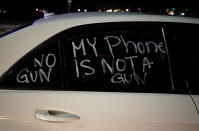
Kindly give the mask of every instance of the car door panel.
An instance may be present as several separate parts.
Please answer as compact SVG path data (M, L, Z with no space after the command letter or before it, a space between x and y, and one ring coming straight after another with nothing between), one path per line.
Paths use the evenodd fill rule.
M16 126L8 126L7 124L16 122L17 129L27 129L32 126L31 130L37 130L35 129L44 130L55 129L60 131L68 129L69 130L109 130L112 128L118 130L132 130L138 128L143 130L150 129L157 130L167 128L173 130L182 130L182 127L186 127L195 130L198 125L198 119L197 112L189 96L185 95L156 94L136 93L117 93L95 92L53 92L49 91L45 92L33 91L0 91L1 108L1 112L0 117L4 116L5 119L1 119L1 129L9 130L13 130ZM62 110L72 112L80 117L80 120L69 122L48 122L39 120L35 118L35 113L38 108L43 108L51 110ZM7 102L3 102L6 98Z

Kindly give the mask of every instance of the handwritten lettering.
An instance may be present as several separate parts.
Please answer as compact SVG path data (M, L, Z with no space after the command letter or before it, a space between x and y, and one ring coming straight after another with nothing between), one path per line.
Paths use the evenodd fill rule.
M77 47L77 45L74 41L72 42L73 52L74 58L76 58L77 54L76 54L78 50L80 50L81 49L83 53L84 56L86 56L85 41L84 39L81 39L80 43ZM92 44L88 38L87 37L86 41L89 46L92 47L92 48L94 52L96 57L98 56L98 54L95 45L96 47L96 37L92 38L94 39Z
M145 85L148 72L152 69L154 64L157 64L152 60L154 59L151 54L156 57L161 56L166 53L163 41L156 42L151 40L145 41L140 40L140 41L127 40L124 35L108 35L100 38L96 37L90 38L82 38L78 41L71 41L73 53L76 75L79 79L81 75L88 76L96 75L94 74L99 71L101 67L102 75L110 75L110 82L117 84L120 83L125 84L129 84L134 82L138 85ZM121 55L123 56L118 56L118 50L125 54ZM43 64L38 62L37 60L38 66ZM44 58L41 58L42 62ZM92 58L95 57L95 59Z
M113 57L114 57L113 50L112 48L118 46L121 42L120 38L115 36L106 36L105 38L104 36L104 41L105 39L108 45L109 49L109 50L112 56ZM115 43L110 42L110 39L114 39L118 41Z
M96 57L98 56L98 54L96 48L96 38L95 36L92 44L88 38L86 40L89 46L91 46L94 52Z
M79 45L80 46L76 46L75 42L72 42L73 51L74 57L75 59L76 57L76 51L82 49L83 54L85 57L86 53L84 43L84 39L82 39Z
M19 83L34 83L38 82L42 83L46 81L46 82L50 82L50 78L51 76L52 70L56 63L56 58L55 54L50 53L46 55L46 56L42 54L40 58L38 59L39 58L34 58L33 61L34 65L33 63L33 68L32 70L27 68L25 68L21 69L17 75L16 80Z
M29 83L29 79L27 73L28 75L29 71L27 68L24 68L21 70L20 71L18 74L16 80L17 78L17 82L22 83Z
M117 83L130 84L132 80L132 76L133 77L131 73L128 80L125 72L124 74L121 73L117 73L114 75L113 76L111 79L112 84L113 83Z
M92 75L95 73L94 67L93 69L91 66L85 64L88 63L88 64L92 62L91 61L87 59L84 60L80 62L80 67L85 69L87 70L83 73L87 76ZM79 77L79 68L77 60L75 60L76 68L76 75L78 79Z
M150 62L147 57L144 57L143 60L143 72L145 72L145 68L148 67L148 69L151 69L151 65L155 63L154 62Z
M112 75L113 73L114 75L114 65L113 61L111 65L109 64L108 63L105 59L104 57L101 61L102 66L103 70L103 74L106 74L106 68L108 68L108 69ZM113 59L114 61L114 58Z

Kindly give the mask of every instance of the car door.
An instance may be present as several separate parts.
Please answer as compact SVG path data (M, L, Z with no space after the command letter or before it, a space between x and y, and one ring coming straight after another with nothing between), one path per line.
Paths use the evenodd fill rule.
M186 90L182 89L183 93L178 93L174 86L171 72L167 47L163 29L159 23L145 23L122 22L118 23L106 23L86 25L68 29L58 34L46 41L26 55L11 68L1 79L0 104L0 130L9 131L13 130L18 131L25 130L34 131L38 130L45 131L56 131L77 130L86 131L91 130L93 131L102 130L106 131L113 130L119 131L124 130L130 131L135 130L140 130L144 131L149 130L180 130L191 130L196 131L199 127L198 123L199 121L197 111L190 96L186 94Z

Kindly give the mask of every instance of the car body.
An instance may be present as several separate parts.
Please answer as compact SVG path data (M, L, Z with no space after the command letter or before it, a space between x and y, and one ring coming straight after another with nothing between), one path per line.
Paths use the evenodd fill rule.
M197 80L198 68L197 42L199 22L198 18L191 18L167 16L149 15L130 13L75 13L52 16L48 18L38 20L26 27L0 38L0 129L4 131L18 131L25 130L34 131L38 130L43 131L65 131L70 130L91 131L108 131L112 130L119 131L131 131L135 130L146 131L157 131L161 130L178 131L198 131L199 127L199 116L198 112L199 106L198 85Z

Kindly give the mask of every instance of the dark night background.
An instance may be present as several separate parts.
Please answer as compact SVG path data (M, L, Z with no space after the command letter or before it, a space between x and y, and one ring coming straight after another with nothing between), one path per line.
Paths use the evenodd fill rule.
M188 6L186 7L196 6L198 5L196 0L188 0L190 1L184 0L177 0L179 1L173 0L72 0L72 3L76 6L85 6L102 7L116 7L137 5L141 5L160 6L182 6ZM35 6L46 7L56 7L60 6L61 7L65 5L67 5L67 0L5 0L1 0L1 4L0 5L6 7L31 7Z
M123 9L121 10L129 9L129 11L133 12L137 12L139 7L139 11L144 13L157 14L161 14L165 15L167 14L166 9L175 9L175 12L186 12L184 16L195 17L199 17L198 8L198 2L195 0L191 0L187 1L183 0L176 1L168 0L72 0L72 2L70 10L72 12L77 12L78 9L81 9L82 12L85 8L88 11L96 11L100 10L105 11L108 9ZM35 10L37 9L41 10L45 9L49 12L54 12L58 14L61 13L68 13L68 5L67 0L24 0L26 1L20 0L1 0L0 5L0 23L6 23L20 21L25 21L39 19L37 18L44 17L42 13Z

